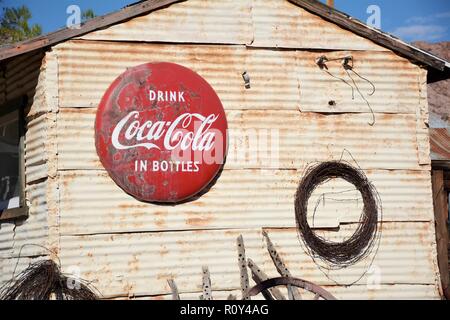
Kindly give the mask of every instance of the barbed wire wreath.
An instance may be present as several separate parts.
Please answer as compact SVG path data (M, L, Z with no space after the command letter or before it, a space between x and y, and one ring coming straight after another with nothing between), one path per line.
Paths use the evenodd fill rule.
M309 167L306 171L304 177L301 181L297 190L295 200L295 215L298 231L308 253L311 257L315 256L326 262L330 269L339 269L347 267L356 263L368 255L371 251L376 239L378 224L378 217L381 212L380 200L377 192L374 186L367 178L362 170L355 168L348 164L340 161L328 161ZM332 179L340 178L352 184L360 193L362 197L364 205L357 229L349 238L341 242L330 241L316 234L311 228L307 220L307 209L309 199L316 188L320 185Z

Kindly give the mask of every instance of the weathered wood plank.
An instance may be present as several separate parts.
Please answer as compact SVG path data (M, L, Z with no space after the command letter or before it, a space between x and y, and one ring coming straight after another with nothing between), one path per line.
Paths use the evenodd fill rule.
M444 291L448 290L449 286L449 272L448 261L449 263L448 250L449 238L447 226L448 214L448 195L444 188L443 171L441 170L433 170L432 175L432 180L433 198L436 229L437 251L437 256L442 286Z

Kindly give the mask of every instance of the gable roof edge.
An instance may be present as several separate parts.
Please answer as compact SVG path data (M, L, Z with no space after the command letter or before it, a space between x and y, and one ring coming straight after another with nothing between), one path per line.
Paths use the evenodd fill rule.
M391 50L420 65L430 67L432 72L429 82L450 78L450 63L432 54L406 43L395 37L379 30L371 27L356 19L354 19L348 15L324 4L317 0L286 0L326 20L362 37L370 40L379 45ZM29 52L54 45L76 37L84 35L97 30L102 29L163 8L175 3L187 1L188 0L146 0L129 5L118 11L91 19L85 23L78 29L72 29L66 28L44 35L39 36L25 41L0 47L0 61Z
M450 66L448 62L429 53L411 45L406 43L399 39L389 34L373 28L354 18L342 12L328 6L316 0L287 0L290 2L312 13L317 15L326 20L352 32L362 37L370 40L379 45L387 48L404 56L409 59L421 64L431 67L439 71L443 71Z
M7 45L0 47L0 61L22 54L36 50L45 47L51 46L75 37L81 36L91 32L111 26L144 14L164 8L174 3L186 1L187 0L150 0L146 1L143 1L127 6L122 9L109 14L93 18L84 23L80 28L74 29L66 28L59 30L14 44Z

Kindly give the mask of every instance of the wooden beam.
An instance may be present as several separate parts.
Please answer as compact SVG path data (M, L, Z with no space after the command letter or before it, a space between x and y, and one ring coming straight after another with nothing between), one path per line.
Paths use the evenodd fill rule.
M288 0L291 2L323 18L324 19L333 23L358 35L371 40L376 43L393 51L419 64L423 64L443 72L445 68L445 62L405 43L380 31L371 28L357 20L316 0Z
M450 191L450 180L444 180L444 188L448 191Z
M280 275L284 277L292 277L292 276L286 265L284 263L282 259L279 255L275 248L266 231L263 230L262 232L264 239L265 237L267 249L276 268ZM302 300L301 294L298 288L288 285L287 287L289 299L292 300Z
M449 285L448 249L449 236L447 227L448 211L448 194L444 189L443 170L432 170L432 182L433 200L436 229L436 237L437 245L438 263L442 285L443 290L444 292L448 291Z
M167 280L167 281L172 293L172 300L180 300L180 298L177 286L174 280L172 279Z
M240 282L242 295L242 299L245 300L250 300L247 293L248 293L249 287L249 279L247 269L247 263L246 258L244 241L242 235L241 235L236 240L237 244L238 258L238 265L240 272Z
M202 285L202 292L203 290L202 300L213 300L212 294L211 281L209 269L207 266L203 266L202 269L203 278Z

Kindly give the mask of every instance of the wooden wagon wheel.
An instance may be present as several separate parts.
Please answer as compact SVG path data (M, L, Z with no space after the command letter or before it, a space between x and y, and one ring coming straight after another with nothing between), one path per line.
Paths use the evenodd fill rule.
M292 286L306 290L315 294L314 300L318 300L321 298L325 300L337 300L333 295L326 290L319 286L315 284L308 281L296 278L290 277L280 277L276 278L272 278L261 282L255 286L251 288L248 292L248 296L255 296L271 288L282 285L287 286Z

